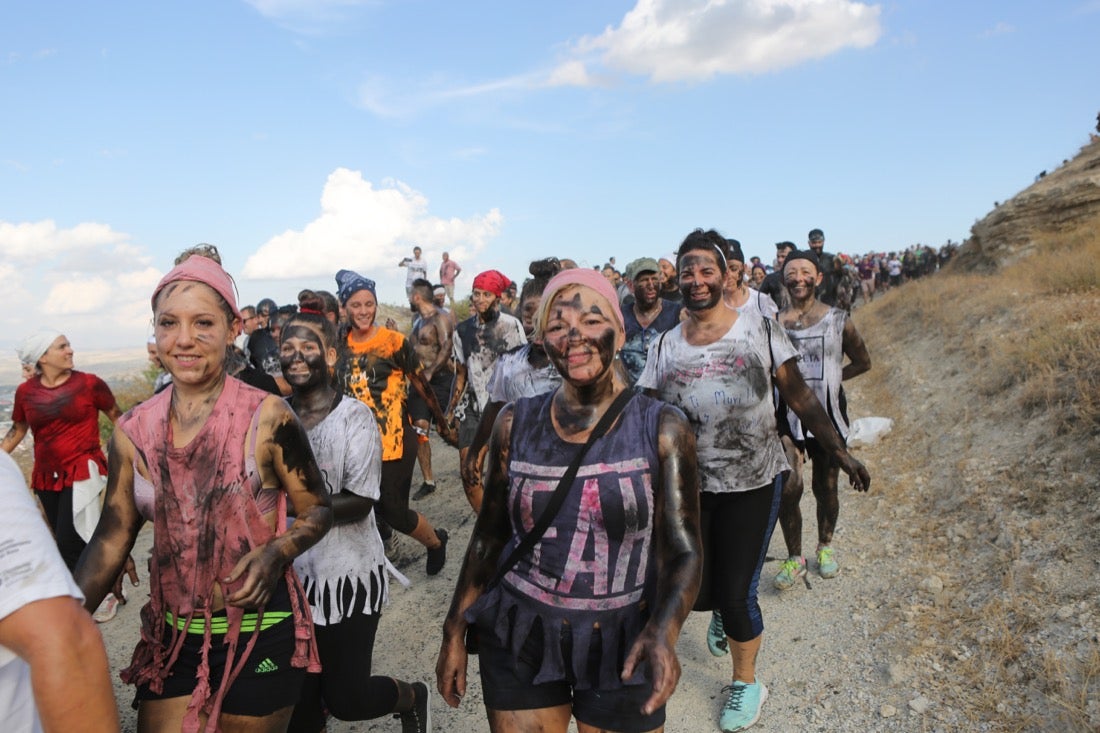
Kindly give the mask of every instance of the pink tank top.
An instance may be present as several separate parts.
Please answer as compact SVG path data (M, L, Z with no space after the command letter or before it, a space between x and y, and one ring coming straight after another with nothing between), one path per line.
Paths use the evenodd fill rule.
M273 499L279 514L276 527L285 527L285 493L281 490L262 490L254 459L254 438L246 452L246 436L255 436L259 409L268 394L227 376L224 387L202 429L185 447L173 448L169 412L174 387L170 387L127 413L118 422L149 470L152 485L153 557L150 567L150 600L142 610L142 633L130 667L121 673L125 682L149 685L154 692L161 692L182 647L186 629L192 620L205 619L206 627L198 684L191 698L183 727L184 733L198 732L200 712L209 716L206 731L215 731L223 697L238 674L237 662L250 654L259 631L248 634L240 646L243 609L226 605L227 631L225 673L217 690L211 688L206 660L211 641L209 632L215 581L228 576L241 557L274 537L274 532L264 519L265 509L256 498ZM292 666L320 670L305 596L291 564L286 571L297 640ZM166 612L183 622L166 631ZM225 586L224 593L232 593L237 587Z

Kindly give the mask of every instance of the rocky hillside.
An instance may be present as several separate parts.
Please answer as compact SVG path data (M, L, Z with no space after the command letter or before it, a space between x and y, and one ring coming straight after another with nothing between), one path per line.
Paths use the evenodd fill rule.
M1048 172L1007 202L1001 202L989 213L972 227L971 236L960 249L958 260L961 266L968 269L988 269L1012 263L1036 250L1036 239L1044 235L1055 236L1068 230L1077 229L1087 220L1095 220L1100 213L1100 136L1092 135L1090 141L1075 157L1056 169Z

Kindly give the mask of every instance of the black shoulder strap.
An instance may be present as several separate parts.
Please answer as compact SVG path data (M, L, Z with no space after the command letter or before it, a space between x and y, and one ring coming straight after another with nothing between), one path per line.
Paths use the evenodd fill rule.
M634 391L627 387L615 399L593 429L588 438L564 473L545 508L532 528L524 537L499 568L490 582L485 587L485 591L497 585L522 557L530 552L541 538L559 511L587 453L596 440L603 436L634 395Z

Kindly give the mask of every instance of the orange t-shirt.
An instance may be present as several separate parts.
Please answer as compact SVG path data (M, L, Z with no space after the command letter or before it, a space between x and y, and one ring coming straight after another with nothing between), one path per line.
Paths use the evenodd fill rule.
M379 326L373 336L364 341L354 341L349 333L346 350L339 368L345 392L365 403L374 412L381 434L384 461L399 460L403 454L404 431L408 422L406 406L408 390L407 375L418 373L421 369L418 358L410 342L400 333Z

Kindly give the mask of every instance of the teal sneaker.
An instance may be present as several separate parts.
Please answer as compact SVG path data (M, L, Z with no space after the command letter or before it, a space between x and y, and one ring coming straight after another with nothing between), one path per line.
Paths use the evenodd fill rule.
M798 556L791 556L782 563L780 571L775 577L773 582L776 589L781 590L786 590L794 586L797 580L806 576L806 561L804 557Z
M717 657L723 656L729 653L728 641L724 629L723 619L718 611L712 611L712 618L708 628L707 639L707 645L711 654Z
M839 566L836 560L834 549L830 546L826 545L818 548L817 553L818 570L821 577L826 579L835 578L839 571Z
M731 733L747 729L759 720L762 707L768 696L768 689L759 681L749 684L735 680L731 685L727 686L722 689L723 694L728 691L729 696L722 709L719 722L720 729L724 733Z

